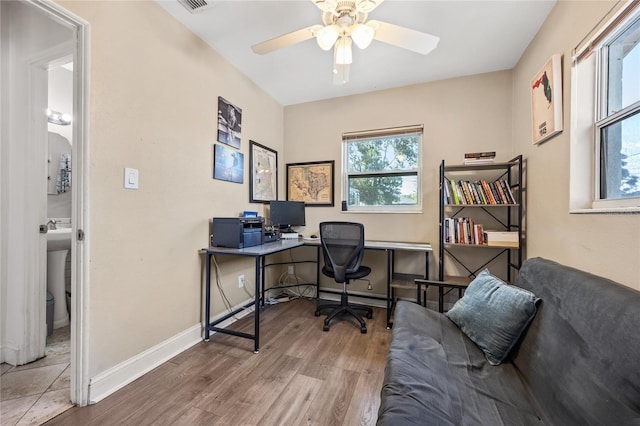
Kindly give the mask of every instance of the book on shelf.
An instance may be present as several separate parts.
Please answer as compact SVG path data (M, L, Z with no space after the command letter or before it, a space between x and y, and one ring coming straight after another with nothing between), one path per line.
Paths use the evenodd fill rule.
M484 238L488 246L515 247L519 247L519 233L514 231L488 231L484 231Z

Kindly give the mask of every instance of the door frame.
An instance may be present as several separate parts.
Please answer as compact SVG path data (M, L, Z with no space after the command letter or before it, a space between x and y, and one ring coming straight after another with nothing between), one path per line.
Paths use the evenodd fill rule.
M72 30L75 36L73 54L73 140L72 149L73 167L72 202L73 232L71 253L72 259L71 296L71 402L81 406L87 405L89 400L89 358L88 354L89 306L89 263L90 256L89 205L89 102L90 27L88 22L73 14L51 0L29 0L29 3L43 11L49 16Z

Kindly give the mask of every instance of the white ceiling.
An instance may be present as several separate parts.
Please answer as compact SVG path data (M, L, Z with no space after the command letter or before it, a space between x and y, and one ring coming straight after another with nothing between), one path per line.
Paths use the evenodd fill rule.
M425 56L375 41L365 51L354 47L349 83L334 86L332 76L332 51L322 51L313 39L263 55L254 54L251 49L252 45L304 27L322 23L320 10L309 0L268 1L208 0L212 7L194 14L190 13L176 0L157 0L167 11L186 26L281 104L289 105L444 79L513 68L555 4L555 0L449 1L413 0L387 0L369 14L369 18L407 27L439 36L441 41L436 49Z

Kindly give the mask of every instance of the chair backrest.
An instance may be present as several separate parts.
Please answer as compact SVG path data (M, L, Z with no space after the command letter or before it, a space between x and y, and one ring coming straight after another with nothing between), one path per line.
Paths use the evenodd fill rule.
M361 223L349 222L322 222L320 225L320 236L325 263L325 267L333 271L335 281L342 283L346 281L346 274L355 272L359 269L364 253L364 227Z

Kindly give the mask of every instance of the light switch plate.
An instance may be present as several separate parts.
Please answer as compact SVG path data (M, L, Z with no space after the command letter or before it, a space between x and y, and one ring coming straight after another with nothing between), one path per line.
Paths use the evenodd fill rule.
M124 168L124 189L139 189L139 173L138 169L128 168Z

